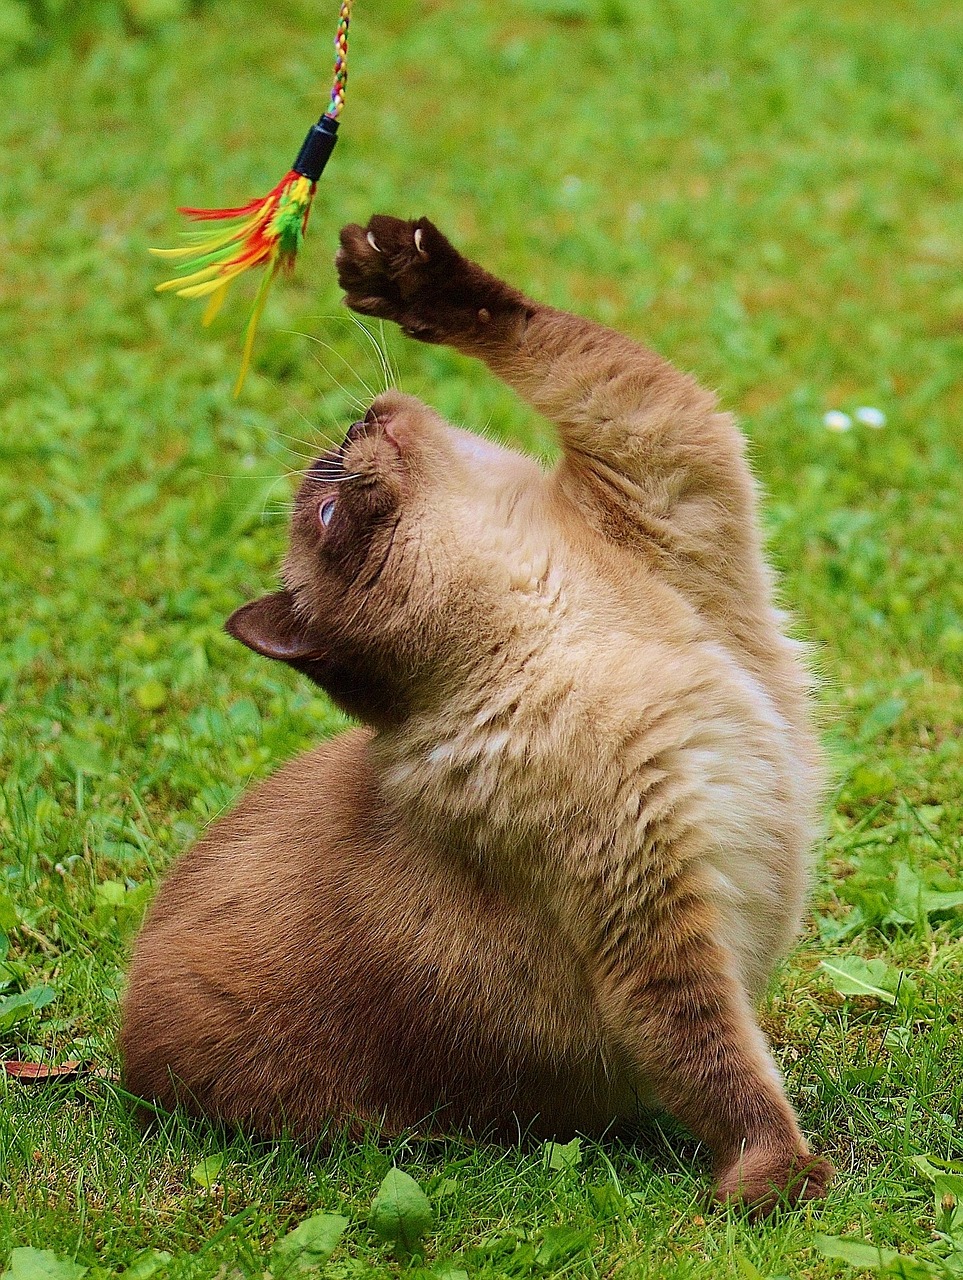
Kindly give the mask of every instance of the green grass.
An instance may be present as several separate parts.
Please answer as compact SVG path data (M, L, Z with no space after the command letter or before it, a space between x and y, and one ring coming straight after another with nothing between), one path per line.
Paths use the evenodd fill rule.
M0 1030L5 1055L90 1058L109 1074L55 1087L0 1085L0 1268L13 1246L36 1246L112 1275L147 1247L171 1253L167 1276L261 1275L275 1239L314 1210L344 1212L352 1221L329 1267L331 1275L397 1274L398 1266L365 1225L371 1200L393 1160L418 1178L436 1205L427 1259L477 1276L832 1277L848 1270L817 1248L816 1232L865 1238L951 1276L963 1270L963 1225L921 1157L959 1161L963 1085L961 875L963 848L963 456L963 10L949 0L818 3L813 0L538 0L358 5L343 140L322 185L300 270L270 301L253 375L239 403L230 400L244 314L238 299L208 333L191 307L151 292L161 275L145 248L172 240L176 203L225 203L272 186L324 102L331 7L295 0L269 6L215 0L198 15L141 37L113 32L58 46L3 72L0 162L0 417L0 926L9 938L4 997L49 986L57 997ZM552 1171L542 1151L371 1140L311 1156L281 1147L256 1148L174 1123L148 1139L135 1130L109 1073L125 953L153 884L170 860L252 780L341 722L307 684L245 652L220 632L227 613L274 581L293 469L383 381L377 355L340 308L330 263L340 223L379 211L433 216L462 246L529 291L637 334L714 386L744 421L767 497L765 517L787 604L817 649L836 780L809 931L775 985L763 1015L806 1129L840 1171L825 1206L757 1226L705 1206L706 1163L683 1135L654 1127L634 1145L585 1146L579 1166ZM551 436L478 367L387 334L404 385L455 418L543 452ZM821 960L854 972L853 957L881 961L870 973L882 996L844 996ZM825 410L879 406L888 425L833 434L821 424ZM223 1151L228 1158L213 1189L191 1177L200 1158Z

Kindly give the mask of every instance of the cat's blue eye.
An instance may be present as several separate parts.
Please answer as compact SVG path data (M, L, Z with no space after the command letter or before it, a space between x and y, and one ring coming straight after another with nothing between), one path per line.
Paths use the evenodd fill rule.
M320 503L318 510L318 517L320 524L324 527L329 526L333 517L334 511L338 501L334 497L326 499Z

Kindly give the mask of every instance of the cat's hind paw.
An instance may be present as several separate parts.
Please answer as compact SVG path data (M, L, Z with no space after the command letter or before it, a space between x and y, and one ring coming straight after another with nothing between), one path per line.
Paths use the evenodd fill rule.
M797 1152L787 1152L760 1147L746 1149L720 1176L714 1192L715 1198L726 1205L745 1208L754 1219L763 1217L780 1207L791 1207L807 1201L823 1198L834 1173L828 1160Z

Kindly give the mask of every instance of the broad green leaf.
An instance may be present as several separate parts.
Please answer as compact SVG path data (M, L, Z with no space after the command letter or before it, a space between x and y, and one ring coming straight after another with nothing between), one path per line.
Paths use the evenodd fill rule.
M427 1197L414 1179L398 1168L391 1168L385 1177L373 1202L369 1222L371 1227L383 1240L391 1242L409 1254L417 1250L423 1237L433 1226L433 1214Z
M864 1240L852 1237L842 1237L817 1234L813 1238L814 1247L825 1256L842 1261L855 1268L874 1270L890 1276L899 1276L909 1280L940 1274L928 1263L914 1257L903 1255L892 1249L879 1247Z
M931 914L963 908L963 892L944 891L928 888L923 891L922 900L927 915Z
M567 1226L547 1227L541 1234L541 1242L535 1256L536 1263L550 1272L559 1269L586 1250L591 1239L591 1231Z
M46 985L38 985L24 992L11 995L0 1000L0 1031L6 1030L34 1012L44 1007L56 998L57 994L56 990Z
M93 916L94 922L101 927L109 925L123 932L133 929L138 923L153 893L153 886L147 881L129 887L126 882L112 879L98 885L96 891L96 904Z
M54 987L48 987L43 984L39 987L32 987L24 993L35 1009L42 1009L56 999L56 992Z
M97 900L105 905L116 906L124 903L127 892L126 886L122 881L114 880L107 880L97 886L96 893Z
M332 1254L349 1223L349 1219L341 1215L326 1213L316 1213L303 1221L274 1244L272 1252L272 1269L276 1276L296 1276L309 1269L321 1267Z
M88 1268L67 1259L59 1257L51 1250L21 1247L12 1249L8 1266L0 1280L77 1280L87 1272Z
M958 1237L954 1237L952 1242L954 1246L953 1251L941 1259L943 1280L948 1280L949 1277L958 1277L963 1276L963 1241Z
M172 1259L172 1254L166 1251L154 1249L146 1249L137 1255L131 1264L123 1271L123 1280L147 1280L165 1268Z
M886 1266L898 1256L895 1250L881 1248L865 1240L852 1237L831 1236L818 1233L813 1237L813 1243L816 1249L825 1256L846 1262L853 1266L878 1270Z
M819 916L817 921L820 939L824 945L828 947L837 945L844 940L847 936L860 930L865 923L865 916L861 905L856 905L841 919L825 915Z
M790 1280L790 1277L783 1274L775 1275L768 1277L764 1277L760 1271L755 1267L745 1255L737 1255L735 1258L736 1266L740 1276L747 1280Z
M191 1179L204 1189L209 1190L217 1184L227 1163L227 1157L222 1153L217 1153L204 1158L195 1165L191 1172Z
M936 1176L941 1172L926 1156L914 1156L909 1158L909 1162L926 1178L930 1181L934 1181Z
M880 959L868 960L858 957L840 957L830 961L822 960L820 966L828 975L835 989L844 996L861 996L875 998L890 1004L896 1004L895 991L891 976L895 971Z
M932 1156L915 1156L909 1158L909 1162L930 1181L934 1181L936 1177L946 1173L955 1174L963 1174L963 1161L946 1160Z
M549 1169L558 1171L569 1170L580 1165L582 1160L581 1142L579 1138L575 1138L564 1144L549 1141L544 1144L544 1151Z
M52 1001L56 1000L56 992L54 987L47 987L45 983L40 983L38 986L30 988L23 992L24 1000L29 1000L35 1009L42 1009Z
M4 892L0 892L0 931L7 932L17 927L19 923L19 915L10 896Z
M735 1259L737 1269L740 1275L746 1280L766 1280L756 1267L743 1255L737 1255Z
M850 1087L861 1085L871 1085L886 1077L888 1070L887 1065L877 1063L862 1067L849 1069L842 1072L842 1078L845 1084Z
M903 860L898 865L891 895L891 908L882 922L896 924L925 924L926 912L923 903L924 884L919 874Z
M946 891L934 889L907 862L903 861L898 864L892 898L892 908L883 923L924 924L930 914L963 908L963 891Z
M463 1269L437 1268L429 1272L435 1280L469 1280L469 1273Z

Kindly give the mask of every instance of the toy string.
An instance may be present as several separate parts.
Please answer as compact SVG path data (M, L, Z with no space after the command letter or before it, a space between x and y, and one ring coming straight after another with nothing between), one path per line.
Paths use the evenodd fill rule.
M337 31L334 42L336 56L335 60L330 105L326 115L339 120L344 103L347 75L348 34L350 23L353 0L342 0Z
M318 180L334 148L346 92L348 39L353 0L341 0L337 31L334 40L335 58L329 108L309 131L291 168L269 193L242 206L208 209L182 207L179 211L195 222L215 222L223 225L207 230L181 233L187 243L175 249L151 249L154 255L174 262L180 274L156 286L159 292L171 291L184 298L208 298L202 322L209 325L221 308L231 282L248 270L265 268L249 317L234 394L239 396L250 364L259 321L265 306L271 283L280 271L292 271L303 240Z

